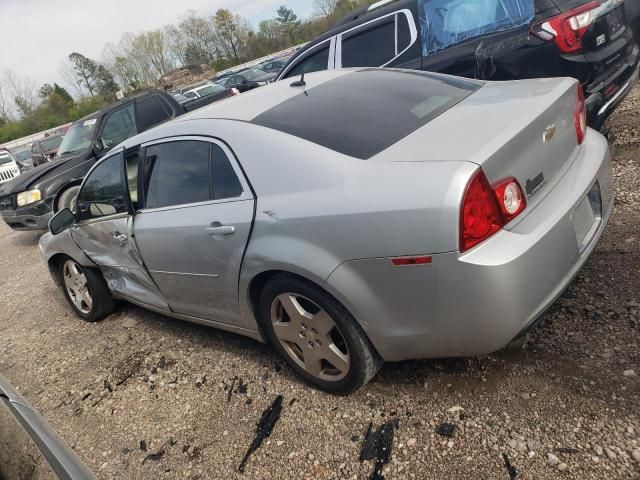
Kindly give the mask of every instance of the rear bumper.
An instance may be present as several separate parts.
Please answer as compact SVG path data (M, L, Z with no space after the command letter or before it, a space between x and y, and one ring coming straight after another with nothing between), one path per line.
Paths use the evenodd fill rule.
M612 174L607 141L600 135L591 130L580 151L567 171L545 198L515 226L500 232L484 243L464 254L453 252L434 255L432 265L415 267L395 267L386 259L369 259L346 262L337 268L327 280L326 288L340 300L359 322L382 357L388 361L487 354L504 347L537 319L560 296L592 253L605 228L613 207ZM602 218L581 248L578 241L574 221L576 209L597 181L600 187L602 202Z
M0 215L7 225L13 229L18 231L47 230L49 221L54 214L50 206L51 202L44 200L25 207L20 207L14 210L4 210L0 211Z
M640 61L640 48L636 44L626 61L616 72L603 82L598 82L598 85L591 85L587 87L587 91L596 91L586 99L586 106L589 126L595 129L600 129L608 117L614 112L616 108L626 97L637 83L639 77ZM606 97L605 93L609 87L616 85L620 88L612 94Z

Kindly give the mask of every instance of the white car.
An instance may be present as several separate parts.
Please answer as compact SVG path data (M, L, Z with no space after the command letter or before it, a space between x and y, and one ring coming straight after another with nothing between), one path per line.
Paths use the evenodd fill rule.
M5 183L20 175L20 169L18 164L8 150L0 150L0 184Z

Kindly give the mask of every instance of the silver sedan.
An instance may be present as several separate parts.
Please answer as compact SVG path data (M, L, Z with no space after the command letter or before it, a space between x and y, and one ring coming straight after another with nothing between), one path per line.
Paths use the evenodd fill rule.
M200 110L132 138L109 153L89 172L79 192L76 212L60 211L40 243L44 258L74 311L86 321L96 321L112 312L116 298L174 317L215 327L269 342L303 378L323 390L346 394L369 382L384 361L485 354L499 349L526 331L564 290L592 252L605 227L613 205L612 176L607 142L598 132L587 129L582 88L572 79L549 79L487 84L438 74L384 69L360 69L316 73L294 81L281 82Z

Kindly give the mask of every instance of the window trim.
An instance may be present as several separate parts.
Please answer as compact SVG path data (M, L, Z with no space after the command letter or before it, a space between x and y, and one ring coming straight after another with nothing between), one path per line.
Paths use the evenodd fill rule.
M285 79L285 77L288 73L290 71L304 61L310 56L327 47L325 44L328 44L328 61L327 70L331 70L334 69L336 54L336 36L333 36L315 45L308 50L304 52L278 76L277 81Z
M143 200L141 209L138 209L136 213L148 213L174 210L193 207L251 200L255 199L253 192L235 155L225 142L217 138L194 135L182 135L153 140L140 145L141 151L144 151L142 174L140 177L143 181L143 185L146 173L146 151L147 147L180 141L198 141L216 145L221 148L226 155L243 190L240 196L221 199L212 199L204 201L184 204L152 208L146 208L146 193L143 187L142 194ZM210 188L212 188L211 179L211 172L209 172L210 181L209 179Z
M125 148L121 147L117 149L109 152L93 165L84 177L78 192L78 197L82 192L86 182L95 169L99 167L102 163L122 153L122 161L121 165L124 171L122 178L124 185L121 185L126 195L127 211L99 217L85 219L75 223L74 227L92 224L126 217L133 214L133 208L127 182L126 171Z
M412 48L418 38L418 31L413 14L410 9L401 9L376 18L370 21L342 32L336 36L336 45L335 68L342 68L342 42L345 35L357 34L359 29L365 30L375 23L383 23L384 20L388 21L388 18L394 16L395 30L395 49L396 55L386 63L376 67L385 67L399 58ZM398 25L400 14L404 14L408 22L411 40L408 46L398 53L398 34L399 30ZM336 54L339 50L340 55Z

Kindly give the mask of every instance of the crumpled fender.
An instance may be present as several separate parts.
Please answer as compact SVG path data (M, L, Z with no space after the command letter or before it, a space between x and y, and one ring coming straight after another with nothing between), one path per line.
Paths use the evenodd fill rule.
M90 260L75 242L71 235L71 229L68 229L54 236L49 232L43 235L39 241L39 245L44 261L47 265L56 283L58 283L58 279L53 270L52 260L59 255L64 255L70 257L80 265L87 267L97 268L96 264Z

